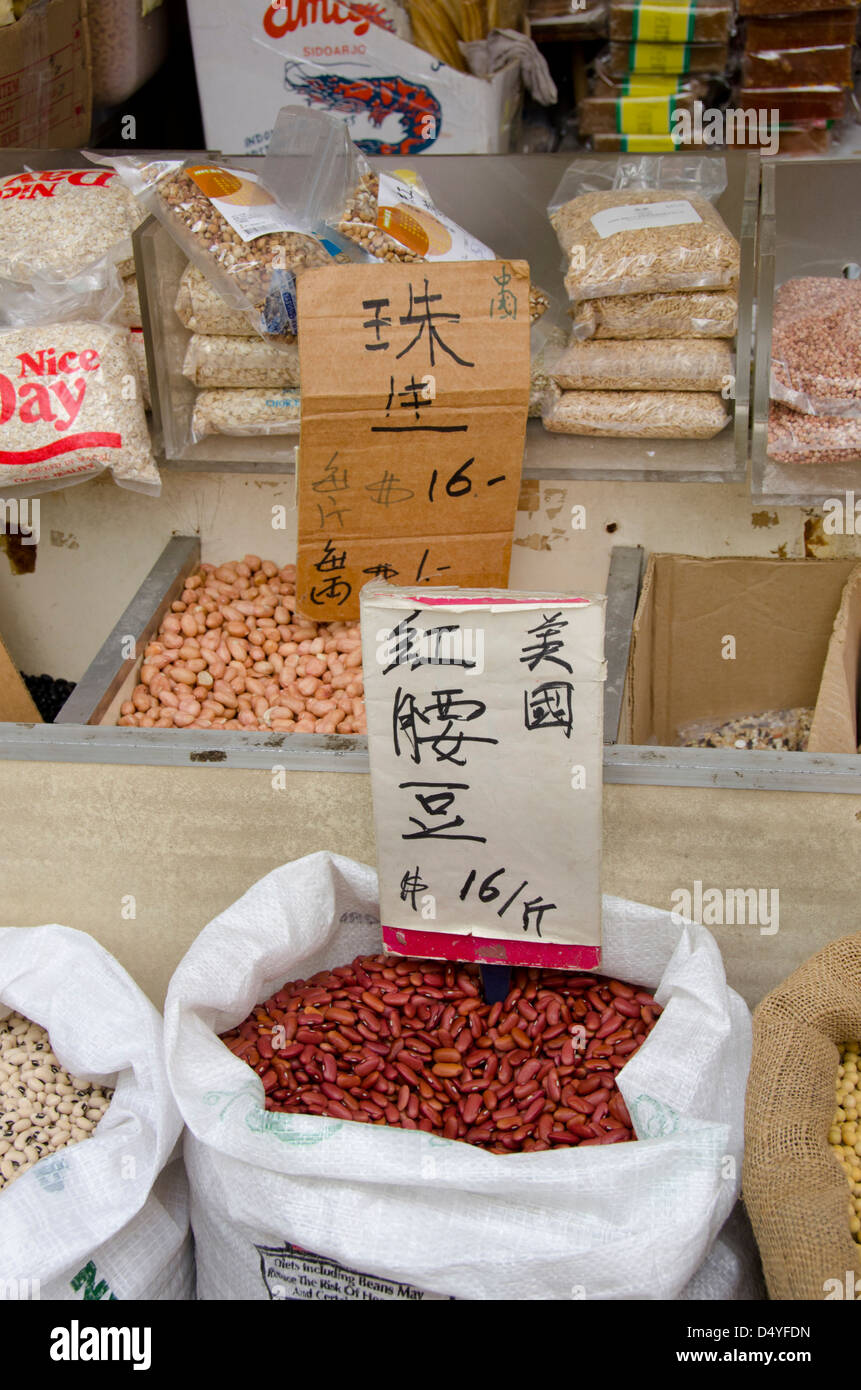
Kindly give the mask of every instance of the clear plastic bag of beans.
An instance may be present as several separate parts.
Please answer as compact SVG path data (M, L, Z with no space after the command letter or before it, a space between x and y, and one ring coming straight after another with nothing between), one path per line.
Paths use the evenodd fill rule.
M725 428L731 417L725 400L717 392L629 390L565 390L557 400L548 400L542 419L547 431L563 434L625 438L687 439L712 439Z
M93 156L94 161L113 165L143 211L157 217L187 256L199 268L230 307L242 313L254 331L279 343L295 338L297 328L297 278L307 269L349 259L341 248L307 230L278 200L259 174L243 168L193 160L155 160L142 156Z
M750 1056L751 1020L745 1003L727 987L719 950L708 930L658 910L614 898L604 899L602 975L665 1006L646 1041L618 1074L618 1087L639 1142L528 1152L513 1157L388 1121L361 1122L333 1115L279 1112L264 1101L268 1058L259 1073L220 1039L255 1013L277 1066L304 1052L315 1071L323 1068L315 1013L304 1014L291 1043L255 1011L290 981L302 980L344 1060L336 1078L355 1065L366 1079L380 1051L397 1041L390 1029L369 1029L357 1012L326 1004L319 980L382 948L376 876L369 867L320 852L271 872L202 931L173 975L165 1007L166 1059L172 1087L189 1129L184 1153L193 1196L199 1298L315 1300L327 1291L342 1299L568 1299L578 1285L588 1299L676 1298L698 1270L738 1198L738 1181L726 1178L726 1156L741 1160L744 1083ZM431 993L446 976L446 962L416 962L390 1011L359 1005L372 1020L421 1009L426 1025L438 1029L446 1001ZM359 1063L343 1026L356 1033L350 1015L378 1041ZM375 970L405 968L399 957L388 957ZM532 1047L545 1046L538 1010ZM482 1000L462 993L453 967L457 999ZM380 1073L380 1096L390 1085Z
M675 155L632 155L616 160L573 160L549 204L549 216L566 259L565 286L572 301L604 297L698 289L727 289L738 283L740 247L711 201L720 196L726 185L726 162L718 157Z
M835 277L801 277L784 282L778 289L773 310L770 387L770 397L808 415L852 417L861 416L861 282Z
M17 1048L3 1048L0 1076L0 1134L6 1135L6 1106L21 1114L18 1086L41 1086L26 1117L30 1124L12 1129L22 1146L55 1147L0 1188L0 1268L6 1298L79 1301L83 1299L189 1299L194 1295L187 1181L175 1153L182 1126L164 1067L162 1017L119 963L86 933L49 924L33 928L0 928L0 1031L15 1023ZM79 1102L93 1086L112 1092L109 1104L98 1121ZM66 1104L88 1138L60 1145L57 1141ZM43 1077L38 1059L46 1057L44 1029L54 1058ZM39 1027L20 1032L21 1018ZM58 1091L67 1096L70 1077L72 1101L60 1101Z
M814 416L797 411L781 402L772 400L769 406L767 445L768 457L778 462L796 465L812 465L861 462L861 417Z
M580 301L572 310L572 337L578 339L693 338L733 338L736 332L738 312L737 295L733 290L632 295Z
M720 391L733 383L733 354L728 344L720 340L638 339L627 341L597 340L572 342L553 366L553 379L564 391Z
M412 263L426 261L468 261L494 258L494 251L438 208L422 178L413 170L374 172L361 150L353 143L343 122L336 116L289 107L279 113L265 166L285 206L338 234L365 256L377 261ZM530 292L530 310L533 323L544 313L550 301L545 293L533 285ZM313 184L296 180L296 161L320 171Z
M205 388L296 388L299 384L299 351L296 345L288 345L279 349L259 338L244 338L236 336L195 334L188 342L182 369L184 375L197 386Z

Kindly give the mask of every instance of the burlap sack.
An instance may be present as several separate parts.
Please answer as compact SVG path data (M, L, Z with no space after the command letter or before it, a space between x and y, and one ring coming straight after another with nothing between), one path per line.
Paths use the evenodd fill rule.
M754 1014L753 1057L746 1094L745 1139L742 1190L760 1250L770 1298L822 1300L841 1296L828 1281L838 1280L845 1291L854 1277L861 1292L861 1257L849 1229L848 1200L850 1193L845 1175L827 1140L835 1109L835 1091L840 1045L861 1035L861 937L860 933L835 941L806 962L760 1003Z

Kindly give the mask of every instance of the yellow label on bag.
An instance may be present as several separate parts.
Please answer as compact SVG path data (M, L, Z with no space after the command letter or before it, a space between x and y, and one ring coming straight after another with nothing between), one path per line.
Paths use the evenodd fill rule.
M675 45L644 42L635 42L629 46L629 72L644 73L679 74L687 72L689 64L689 49L687 45Z
M682 5L653 3L653 0L638 0L634 7L633 22L633 37L636 42L646 42L662 44L686 44L692 40L696 2Z
M660 134L622 135L621 144L623 152L651 153L674 152L678 147L670 133Z
M630 77L622 84L624 95L632 97L664 97L676 95L681 89L682 84L676 77L665 77L654 75L635 75Z
M618 132L635 135L640 134L661 135L669 132L673 100L672 96L629 96L618 99L616 103L616 127Z

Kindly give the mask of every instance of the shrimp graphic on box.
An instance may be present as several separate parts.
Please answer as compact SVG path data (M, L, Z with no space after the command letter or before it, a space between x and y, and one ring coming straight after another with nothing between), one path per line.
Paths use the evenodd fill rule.
M296 62L286 62L284 77L285 87L303 98L310 107L315 105L355 117L365 115L374 127L381 128L388 117L398 118L400 140L358 139L355 143L367 154L382 156L418 154L430 148L438 139L442 125L442 107L428 86L409 82L401 76L379 77L351 77L311 70Z

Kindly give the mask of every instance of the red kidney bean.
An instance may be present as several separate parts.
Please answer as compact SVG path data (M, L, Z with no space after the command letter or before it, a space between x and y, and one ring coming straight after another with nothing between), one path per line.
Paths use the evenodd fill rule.
M262 1077L266 1109L402 1127L479 1145L493 1153L540 1152L573 1145L626 1142L634 1138L630 1117L616 1086L616 1074L642 1043L661 1012L650 993L620 981L520 968L504 1003L485 1004L476 968L374 956L287 984L223 1038L227 1045ZM283 1026L284 1046L278 1047L272 1034Z

